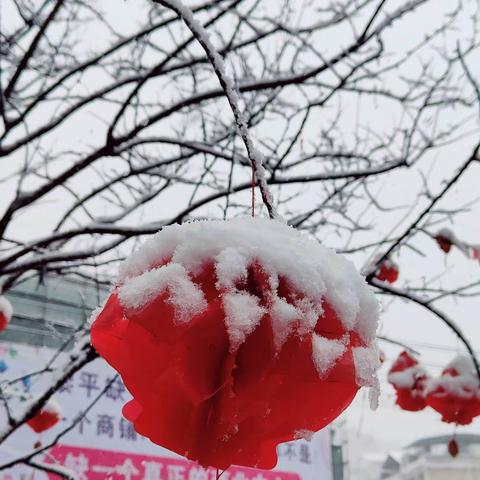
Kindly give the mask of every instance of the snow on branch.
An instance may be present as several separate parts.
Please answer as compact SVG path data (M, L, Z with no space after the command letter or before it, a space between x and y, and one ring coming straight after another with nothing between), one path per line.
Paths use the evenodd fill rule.
M275 207L273 198L267 183L263 163L263 156L259 150L254 146L245 118L239 107L239 97L234 85L233 81L228 75L222 58L217 52L210 40L207 32L200 23L196 21L192 11L179 0L153 0L153 1L173 10L181 17L184 22L203 48L218 78L232 111L239 131L246 148L248 156L251 162L253 171L261 192L263 201L268 211L270 218L281 219Z
M37 413L60 387L79 370L85 365L99 356L90 344L89 334L85 333L65 360L60 366L52 370L52 379L47 389L41 394L25 402L13 413L8 407L7 399L2 395L3 405L7 414L8 422L4 425L0 427L0 444Z
M41 454L45 453L58 443L61 438L74 429L98 402L112 385L118 378L118 375L116 375L111 378L87 406L84 410L80 412L72 422L55 436L51 441L27 454L8 461L0 465L0 471L5 470L19 464L25 464L41 470L50 471L70 480L77 480L77 476L63 466L56 466L39 462L34 458ZM52 467L56 470L49 470L47 469Z
M412 302L428 310L443 322L447 326L452 330L465 347L473 362L478 379L480 384L480 365L470 342L464 334L459 326L441 310L432 305L430 301L425 300L406 290L394 287L384 282L380 282L374 278L370 279L367 278L367 281L376 288L393 296L399 297Z

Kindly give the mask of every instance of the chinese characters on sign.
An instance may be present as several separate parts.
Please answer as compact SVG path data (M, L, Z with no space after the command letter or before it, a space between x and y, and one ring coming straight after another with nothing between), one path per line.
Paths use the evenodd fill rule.
M217 473L215 469L205 469L187 460L163 457L158 457L77 447L62 445L57 445L51 451L50 460L62 465L76 473L79 480L99 480L107 478L114 480L216 480ZM231 467L230 469L222 473L222 480L300 480L300 476L294 473L274 471L261 471L253 469L240 467ZM52 475L51 480L55 480Z

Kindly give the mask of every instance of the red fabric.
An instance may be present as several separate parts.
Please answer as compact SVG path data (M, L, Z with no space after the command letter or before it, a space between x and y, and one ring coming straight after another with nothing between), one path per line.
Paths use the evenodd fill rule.
M46 411L41 409L34 417L27 421L27 423L36 433L40 433L52 427L59 422L60 418L57 412Z
M397 405L404 410L413 412L422 410L426 407L426 403L424 398L419 392L423 391L423 385L419 386L425 381L417 381L413 389L407 388L399 388L395 387L397 397L396 400Z
M436 235L435 239L441 250L448 254L452 246L452 241L448 238L444 236L440 235Z
M425 383L427 379L427 374L417 376L412 387L407 388L398 386L393 382L390 382L393 386L396 392L396 402L399 407L407 411L418 411L422 410L427 406L424 397L424 393ZM420 363L406 351L403 351L396 360L388 373L402 372L409 368L417 366Z
M6 329L6 328L8 324L8 320L4 313L0 312L0 332Z
M425 403L442 415L442 421L449 423L454 423L458 425L467 425L471 423L476 416L480 415L480 407L479 388L471 388L463 387L463 395L461 396L457 393L446 390L443 386L439 386L435 389L427 394ZM452 367L443 371L442 375L458 376L458 372Z
M205 265L201 273L192 279L201 287L208 302L207 310L185 323L176 323L167 293L160 293L155 300L140 311L126 311L114 291L92 327L91 337L94 347L121 375L126 386L134 398L124 406L123 415L134 424L136 431L156 443L203 465L225 469L234 464L270 469L277 463L276 444L295 439L300 430L318 431L332 421L350 404L359 388L356 383L352 352L352 347L363 345L356 332L347 332L331 306L324 301L324 314L317 321L316 331L328 338L337 339L348 333L350 342L345 352L325 378L320 378L312 360L312 335L291 334L279 352L274 349L271 317L265 313L260 324L236 351L231 352L226 328L221 292L216 289L216 279L213 265ZM268 305L270 283L259 265L249 267L248 282L237 287L258 297L260 304ZM285 279L281 279L278 294L288 301L301 296Z
M458 443L455 438L453 438L449 441L448 446L448 451L451 456L453 458L457 456L459 452L459 448Z
M389 372L390 373L400 372L404 371L409 368L417 366L419 363L415 357L414 357L406 351L402 351L399 355L393 364Z
M392 265L387 262L382 262L378 268L378 269L374 277L381 281L387 282L392 284L396 282L398 278L399 273L396 267Z

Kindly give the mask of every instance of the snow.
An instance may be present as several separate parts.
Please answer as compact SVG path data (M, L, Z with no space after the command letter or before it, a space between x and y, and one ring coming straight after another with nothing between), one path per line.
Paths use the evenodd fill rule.
M387 268L393 268L398 271L399 269L399 267L397 263L390 258L385 258L380 264Z
M420 365L416 365L402 370L404 371L390 372L388 375L388 381L392 384L398 388L413 388L415 383L418 378L427 376L425 371Z
M282 347L288 337L301 317L303 312L299 311L295 306L281 298L277 297L273 300L270 312L273 329L274 342L278 351Z
M436 237L442 237L446 239L452 241L450 242L455 243L457 239L456 238L455 234L449 229L444 227L445 228L440 229L435 236Z
M378 399L380 391L379 386L379 382L376 373L380 366L380 357L378 348L376 344L374 344L368 347L357 347L353 349L353 355L356 373L356 380L358 385L366 386L370 386L370 405L372 409L376 409L378 406Z
M155 268L129 280L120 287L118 291L118 296L120 301L125 308L134 310L143 308L155 299L160 292L169 291L169 296L168 302L174 306L177 320L183 322L200 313L208 306L201 289L191 281L186 270L182 265L175 263L170 263L159 268Z
M103 302L99 304L99 306L92 311L88 319L87 318L87 323L88 325L92 325L93 323L103 310L109 299L109 295L107 295Z
M260 322L263 316L267 312L260 305L258 299L252 295L244 292L240 293L229 293L223 296L223 304L225 309L227 330L230 340L230 349L235 350L243 343L248 335L253 332Z
M380 366L380 362L378 349L376 345L369 347L357 347L353 349L353 356L356 369L357 383L363 385L367 385L372 387L376 387L376 372Z
M480 397L480 390L477 375L471 358L463 355L458 355L448 364L440 377L426 381L425 395L434 392L435 395L440 395L453 394L465 398L471 398L474 396ZM455 370L458 374L457 376L451 375L450 369ZM435 391L440 388L440 391Z
M8 299L4 296L0 295L0 313L3 314L7 322L8 323L11 319L13 312L13 308L11 304Z
M318 318L323 314L323 308L321 303L313 301L308 298L295 298L294 302L296 309L301 312L301 321L298 326L298 330L299 334L304 335L308 333L313 331L317 322Z
M246 253L243 252L241 247L236 248L231 248L227 247L218 254L215 266L216 272L218 279L216 288L228 290L234 286L236 282L244 280L247 278L247 267L248 261Z
M150 239L121 266L116 287L121 304L128 309L142 309L164 291L181 321L185 321L207 308L201 286L196 284L194 279L206 265L213 265L215 272L215 284L223 299L227 329L232 349L237 348L257 326L266 313L270 315L275 346L279 350L292 332L301 335L313 335L316 324L323 313L323 302L328 302L343 324L345 332L354 331L360 336L364 349L356 349L357 382L361 385L375 386L374 377L379 361L375 338L378 319L378 305L370 289L351 263L333 251L324 247L315 239L279 221L262 218L242 217L230 220L203 220L165 227ZM325 375L347 346L348 338L329 340L315 334L312 338L313 354L312 359L321 377ZM255 296L245 290L249 271L254 265L264 277L263 296ZM280 286L286 284L290 291L289 298L283 298Z
M60 417L62 413L62 410L60 405L56 399L52 398L51 397L41 409L42 412L48 412L48 413L56 415L58 417Z
M320 377L325 377L326 375L335 364L336 361L345 353L348 340L346 336L343 339L339 340L325 338L317 334L312 334L312 350L314 363L316 368L319 373Z
M355 328L361 319L361 336L368 341L374 337L378 318L378 308L376 300L363 278L358 273L353 264L331 250L322 246L314 239L280 222L261 218L242 217L227 221L215 220L204 220L166 227L150 239L121 266L118 280L120 284L152 268L163 260L170 258L172 262L181 265L191 274L198 273L206 262L215 259L218 285L227 289L246 276L246 266L258 260L275 284L281 276L289 279L298 292L319 303L325 297L340 316L346 327Z

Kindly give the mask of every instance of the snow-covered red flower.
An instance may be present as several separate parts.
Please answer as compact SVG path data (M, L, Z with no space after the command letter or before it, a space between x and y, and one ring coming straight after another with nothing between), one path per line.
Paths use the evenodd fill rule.
M2 295L0 295L0 332L4 330L7 326L11 319L13 311L12 305L6 297Z
M61 418L61 409L58 403L53 399L49 399L40 411L35 414L31 419L27 421L28 426L33 429L36 433L40 433L51 428L59 422Z
M442 421L462 425L470 424L475 416L480 415L480 395L479 380L472 361L470 357L462 356L457 356L444 370L439 378L428 380L425 391L427 404L442 415Z
M276 445L322 428L338 416L351 402L361 386L377 387L376 371L379 365L379 355L375 340L378 312L375 298L351 263L294 229L275 220L240 218L228 221L201 221L165 228L149 241L122 266L116 286L92 325L91 340L96 349L120 374L134 399L125 405L123 412L138 432L154 442L202 464L224 469L233 464L271 468L277 463Z
M455 243L455 236L451 230L447 228L443 228L435 235L435 239L437 243L441 250L448 254L452 247Z
M375 278L381 281L390 283L391 285L397 281L399 274L399 268L397 264L390 259L385 259L379 265L375 274Z
M396 401L400 408L409 411L418 411L424 409L426 405L424 394L425 383L428 378L427 374L416 359L406 351L403 351L392 365L388 375L388 381L392 384L395 389L397 398Z

